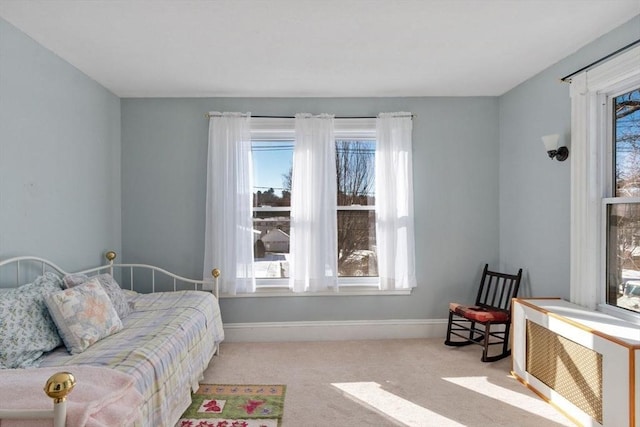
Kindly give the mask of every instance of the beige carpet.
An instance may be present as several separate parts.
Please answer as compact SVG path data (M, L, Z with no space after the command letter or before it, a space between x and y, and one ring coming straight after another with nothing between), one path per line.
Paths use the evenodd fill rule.
M571 422L510 376L511 358L491 363L480 362L481 350L478 346L454 348L444 346L441 339L407 340L274 343L222 343L220 356L216 356L205 373L204 383L286 384L287 388L283 422L283 427L394 426L506 426L510 427L573 426Z

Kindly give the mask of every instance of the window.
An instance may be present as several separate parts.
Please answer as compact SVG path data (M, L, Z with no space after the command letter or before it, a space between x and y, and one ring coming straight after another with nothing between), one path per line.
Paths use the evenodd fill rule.
M412 163L412 114L407 112L383 113L371 119L336 119L327 113L315 116L301 112L294 118L263 118L235 112L210 112L204 261L203 276L208 277L214 263L228 273L219 281L223 295L253 294L262 287L262 295L286 295L310 293L322 295L337 294L345 286L351 286L346 293L408 295L417 284L415 272ZM269 292L267 288L284 288L284 293Z
M376 248L375 179L375 120L363 119L337 119L335 134L337 201L337 253L339 282L341 286L377 286L378 266ZM294 141L294 125L291 119L272 119L254 118L252 125L253 199L254 264L258 287L266 288L287 286L289 276L291 193Z
M291 178L294 141L290 140L270 141L252 139L252 154L254 181L253 196L254 268L254 274L257 279L284 279L289 277L288 271L291 201ZM271 281L271 285L282 285L282 283ZM269 284L263 281L257 284Z
M571 198L571 301L584 306L594 308L640 324L640 307L638 303L636 285L640 279L640 253L638 249L640 232L640 47L635 47L597 66L575 75L571 80L572 115Z
M376 231L375 212L375 141L363 139L338 139L336 144L337 197L338 251L338 277L377 277Z
M624 93L608 97L609 113L612 125L609 140L611 155L609 165L612 173L608 174L611 178L609 189L611 196L604 199L606 230L606 255L607 253L605 303L610 306L640 313L640 204L638 200L640 196L640 87L636 87Z

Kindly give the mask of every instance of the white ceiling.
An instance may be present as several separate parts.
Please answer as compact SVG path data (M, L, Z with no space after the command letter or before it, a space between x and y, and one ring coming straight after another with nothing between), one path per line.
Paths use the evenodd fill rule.
M209 0L0 0L0 16L91 77L120 97L176 97L231 96L235 97L446 96L500 95L539 72L640 13L640 0Z

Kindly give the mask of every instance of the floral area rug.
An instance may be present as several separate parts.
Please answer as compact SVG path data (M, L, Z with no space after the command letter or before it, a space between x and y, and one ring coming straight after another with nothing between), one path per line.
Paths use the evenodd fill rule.
M198 391L192 395L192 403L175 427L281 427L286 386L282 385L200 385Z

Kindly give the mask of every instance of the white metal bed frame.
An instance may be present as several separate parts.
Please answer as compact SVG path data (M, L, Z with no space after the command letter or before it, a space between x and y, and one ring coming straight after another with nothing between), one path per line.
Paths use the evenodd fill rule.
M129 269L129 284L130 290L134 290L134 269L146 270L151 272L151 292L155 293L155 284L156 272L173 280L173 291L177 291L177 285L181 283L192 285L194 290L205 290L205 285L209 285L209 281L191 279L180 276L158 267L145 264L114 264L117 255L115 251L107 251L104 256L109 262L105 265L76 272L68 272L46 259L30 256L15 257L0 261L0 268L15 264L16 272L15 287L22 285L20 263L40 264L42 274L48 271L53 271L61 275L74 274L80 274L93 275L107 272L113 276L115 268L122 270ZM58 372L50 377L45 384L44 391L53 401L53 410L0 410L0 420L5 419L53 419L53 427L66 427L66 398L73 389L76 383L74 376L68 372ZM218 279L220 275L220 269L214 268L211 273L213 277L212 292L217 299L219 298L219 288ZM218 347L214 354L220 353Z

